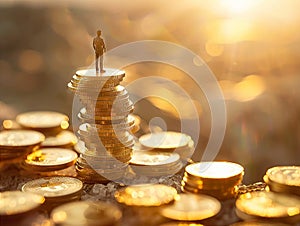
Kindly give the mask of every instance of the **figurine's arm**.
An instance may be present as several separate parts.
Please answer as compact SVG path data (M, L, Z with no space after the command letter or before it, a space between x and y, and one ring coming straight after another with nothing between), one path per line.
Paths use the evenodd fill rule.
M105 53L106 51L106 47L104 41L102 41L103 43L103 49Z
M94 40L93 38L93 47L95 51L96 49L95 38Z

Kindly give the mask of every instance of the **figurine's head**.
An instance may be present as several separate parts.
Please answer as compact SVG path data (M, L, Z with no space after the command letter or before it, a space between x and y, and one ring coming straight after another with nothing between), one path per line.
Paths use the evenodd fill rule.
M101 30L98 30L97 32L97 36L101 36Z

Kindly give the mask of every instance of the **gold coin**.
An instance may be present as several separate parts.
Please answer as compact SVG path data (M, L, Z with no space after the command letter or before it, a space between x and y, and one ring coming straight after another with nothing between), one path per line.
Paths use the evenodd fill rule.
M229 162L220 162L214 161L212 162L201 162L188 165L185 170L187 173L195 177L198 177L206 179L224 179L241 176L239 174L243 174L244 168L240 165L235 163Z
M298 216L300 215L300 198L297 196L280 193L276 193L263 191L253 192L240 195L236 202L236 206L238 210L245 214L258 217L271 218L280 218Z
M154 149L174 149L187 146L189 141L191 140L191 137L185 134L176 132L166 131L164 132L160 132L147 134L140 137L139 141L143 146Z
M167 223L159 225L160 226L205 226L202 224L191 222L170 222L168 223Z
M277 223L262 221L247 221L245 222L240 222L229 225L232 226L287 226L289 225L281 223Z
M1 131L0 134L0 146L3 147L23 147L37 145L44 141L45 137L42 133L36 131L28 130L10 130L6 131Z
M77 158L77 153L73 151L68 149L58 148L42 148L28 155L26 160L25 161L26 165L41 170L48 170L46 169L56 170L60 169L65 168L74 164Z
M134 151L130 163L135 165L152 166L156 166L167 165L178 162L180 160L180 156L179 155L175 153L161 152L141 151Z
M115 197L118 202L124 204L128 206L145 206L143 207L160 206L166 204L167 204L173 201L177 192L175 188L168 186L160 184L142 184L138 185L135 185L129 186L124 189L119 190L115 193Z
M83 183L79 180L75 178L69 177L50 177L46 178L42 178L27 182L27 183L23 185L22 190L22 191L35 193L44 196L46 199L51 198L60 198L60 197L73 195L81 191L83 187Z
M16 121L21 125L28 128L33 128L46 129L60 126L64 129L68 123L69 119L66 115L56 112L48 111L35 111L31 112L28 112L20 114L17 116Z
M266 174L268 177L268 179L276 183L291 186L296 186L300 188L300 166L278 166L269 169Z
M69 131L62 131L57 135L53 137L48 137L42 142L41 146L44 147L59 147L70 146L74 146L77 142L78 140L74 133L73 133Z
M68 203L55 208L51 213L51 218L55 225L77 225L96 226L94 225L101 226L114 225L122 218L122 213L118 207L110 203L97 201L98 202L81 201L76 202Z
M89 78L94 79L92 78L101 79L107 79L110 77L118 76L121 77L125 76L125 71L112 68L105 68L105 72L100 74L95 71L97 70L93 69L84 69L76 71L76 75L80 77L87 78Z
M212 197L205 195L182 194L180 194L175 197L175 202L171 205L164 207L161 211L161 215L167 218L175 220L188 221L196 221L206 219L210 217L214 216L220 211L221 207L220 202L216 199Z
M42 204L43 204L45 200L43 196L36 194L28 192L14 191L8 191L4 192L0 192L0 216L8 216L20 214L28 212L37 208Z

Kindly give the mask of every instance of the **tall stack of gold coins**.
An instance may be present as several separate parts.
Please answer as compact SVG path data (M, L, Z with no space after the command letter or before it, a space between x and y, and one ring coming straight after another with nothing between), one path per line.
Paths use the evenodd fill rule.
M78 117L83 123L79 128L78 134L81 140L84 141L86 149L79 157L76 166L78 176L86 182L105 182L116 179L121 178L126 170L132 154L132 148L134 144L134 137L129 133L134 123L134 118L128 116L133 110L133 105L126 90L120 83L125 76L125 72L120 70L105 68L106 72L99 74L93 69L82 70L78 70L67 87L74 92L79 98L84 107L79 112Z
M291 193L300 196L300 166L277 166L271 168L267 170L266 174L263 178L263 179L268 186L270 190L276 192Z
M220 162L214 161L212 162L202 162L191 164L186 166L184 176L182 180L182 191L189 193L201 194L205 194L210 195L220 200L224 200L233 198L237 196L238 192L238 185L242 182L244 171L243 167L239 164L228 162Z

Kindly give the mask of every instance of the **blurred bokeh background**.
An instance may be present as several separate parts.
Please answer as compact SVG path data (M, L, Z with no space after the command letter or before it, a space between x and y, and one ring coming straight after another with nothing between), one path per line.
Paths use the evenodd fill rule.
M94 62L94 54L91 43L97 29L102 29L108 50L125 43L147 39L165 40L179 44L190 49L201 57L214 73L225 96L227 108L227 129L222 147L217 157L218 160L227 160L241 163L246 168L245 184L261 180L265 170L271 166L280 165L300 164L300 16L299 12L300 0L233 0L139 1L71 0L67 1L51 0L36 1L32 0L0 0L0 120L14 118L17 113L32 110L51 110L58 111L71 115L73 94L65 87L78 67L88 66ZM207 102L201 90L194 89L195 84L182 72L171 66L153 63L145 63L128 66L125 70L127 75L124 84L129 83L142 76L159 75L169 78L185 88L193 100L198 111L201 127L199 141L194 158L199 160L209 138L211 117ZM177 112L170 104L156 98L149 98L137 103L135 113L141 116L146 122L157 116L164 119L169 130L178 130L179 121ZM173 97L178 101L185 102L173 93ZM187 110L186 118L190 117Z

